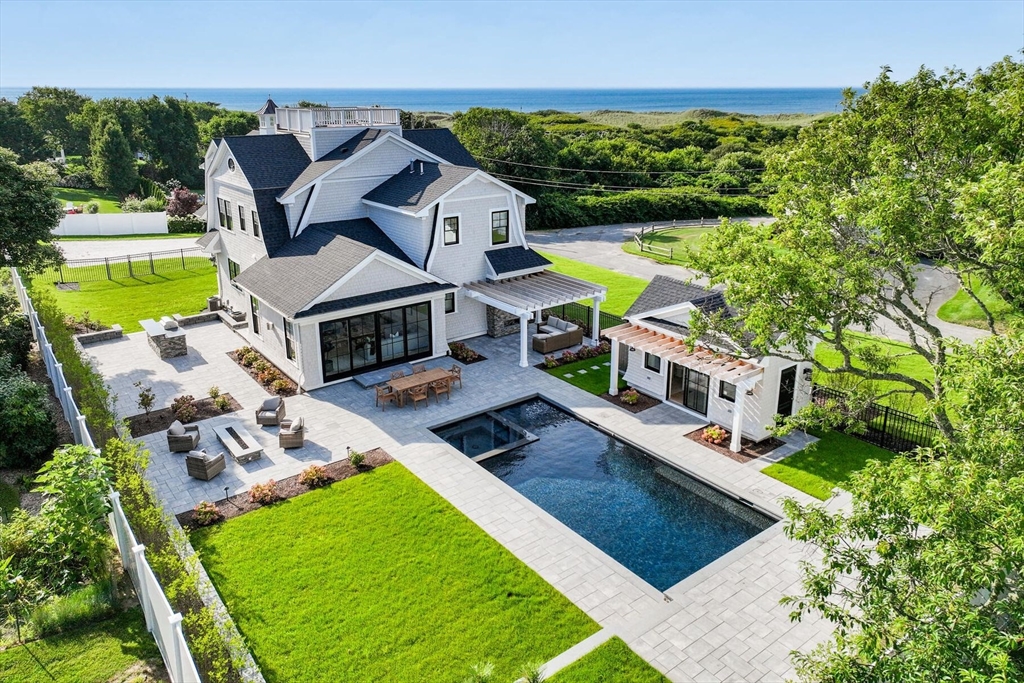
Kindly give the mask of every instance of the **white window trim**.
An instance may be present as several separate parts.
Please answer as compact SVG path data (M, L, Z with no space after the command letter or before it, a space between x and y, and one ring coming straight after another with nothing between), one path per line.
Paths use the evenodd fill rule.
M504 209L490 210L491 222L490 229L490 246L508 246L512 245L511 234L511 217L512 213L507 207ZM505 228L506 232L506 238L504 242L496 243L494 241L494 224L493 220L494 214L502 212L506 213L506 224Z
M254 230L248 231L248 234L257 240L262 241L262 224L258 224L258 213L255 208L250 210L250 219ZM259 225L259 235L255 234L256 232L255 225Z
M441 226L441 248L459 246L461 243L462 230L463 226L462 215L461 213L442 215ZM457 239L454 243L447 243L445 240L445 220L456 217L458 226Z
M299 327L297 323L286 318L282 318L282 338L285 354L285 359L297 367L299 367L299 355L298 332ZM287 351L287 341L290 339L295 352L295 359L288 358ZM294 337L289 337L288 332L289 325L294 333Z

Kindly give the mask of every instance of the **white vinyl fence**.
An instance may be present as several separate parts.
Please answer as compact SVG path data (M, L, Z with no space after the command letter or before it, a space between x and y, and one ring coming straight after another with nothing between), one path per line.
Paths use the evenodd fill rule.
M138 543L121 506L118 492L112 490L109 496L111 511L108 516L108 522L118 547L123 565L130 576L143 609L148 630L153 634L173 683L200 683L201 679L181 629L182 616L173 610L144 555L145 547ZM22 307L30 320L33 336L37 342L49 376L66 418L74 432L76 443L96 449L87 427L85 416L80 413L63 373L62 364L57 361L42 325L17 270L12 267L11 272L14 287Z
M145 212L143 213L123 213L67 214L60 221L58 227L53 230L54 234L62 236L103 236L168 233L167 212Z

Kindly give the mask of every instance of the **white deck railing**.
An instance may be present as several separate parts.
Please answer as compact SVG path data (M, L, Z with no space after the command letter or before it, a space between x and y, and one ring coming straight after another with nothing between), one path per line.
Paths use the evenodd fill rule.
M123 566L130 576L143 609L148 630L153 634L173 683L200 683L201 679L181 629L182 616L173 610L144 554L145 547L138 543L120 504L118 491L111 491L108 498L111 506L108 522L121 556ZM42 325L17 270L12 267L11 272L13 284L22 308L30 320L33 337L37 342L56 396L59 400L65 417L72 428L76 443L96 450L86 423L73 398L73 391L66 381L61 364L57 361Z
M331 127L358 127L395 126L400 125L400 110L393 108L369 107L333 107L331 108L303 109L295 108L277 108L276 113L276 122L279 129L298 132L309 132L312 128Z

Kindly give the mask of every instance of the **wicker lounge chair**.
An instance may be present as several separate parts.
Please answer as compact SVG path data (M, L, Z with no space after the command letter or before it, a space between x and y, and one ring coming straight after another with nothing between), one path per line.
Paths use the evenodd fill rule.
M399 393L394 391L387 384L375 386L376 395L375 402L375 406L380 405L383 411L387 402L397 403L399 399Z
M454 364L450 370L449 373L451 377L451 383L458 382L460 388L462 388L462 377L461 373L462 369L460 365Z
M223 471L226 465L224 454L220 453L215 456L208 455L205 451L191 451L185 456L187 472L190 477L202 480L209 481Z
M188 452L194 450L200 441L199 425L184 425L179 421L175 420L167 430L167 441L170 452Z
M404 371L400 370L392 371L390 379L392 380L399 379L405 376L405 375Z
M438 403L440 394L446 394L446 399L450 400L451 388L451 378L447 379L441 379L430 383L429 388L430 392L434 394L436 403L437 401Z
M282 397L277 396L266 399L263 403L260 408L255 411L257 424L262 425L279 425L286 413L285 403Z
M427 402L428 398L427 386L423 385L424 386L419 386L409 390L406 394L406 398L413 400L414 410L418 409L416 408L419 401Z
M427 368L425 364L417 364L412 366L412 370L413 374L418 374L426 372Z
M278 435L279 445L282 449L295 448L300 448L304 446L304 435L305 431L303 418L299 417L292 420L286 420L282 421L280 430Z

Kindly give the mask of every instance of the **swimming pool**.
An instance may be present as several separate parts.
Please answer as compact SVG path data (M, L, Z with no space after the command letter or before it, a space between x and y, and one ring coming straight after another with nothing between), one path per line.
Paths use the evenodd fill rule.
M499 431L510 423L535 439L490 456L471 455L479 464L659 590L665 590L764 530L777 521L657 460L642 451L591 426L542 399L538 398L463 420L434 431L457 430L468 423L487 432L485 425L496 417Z

